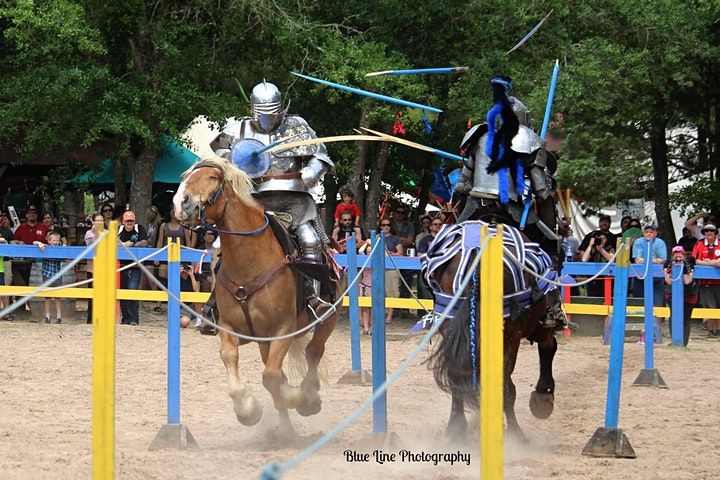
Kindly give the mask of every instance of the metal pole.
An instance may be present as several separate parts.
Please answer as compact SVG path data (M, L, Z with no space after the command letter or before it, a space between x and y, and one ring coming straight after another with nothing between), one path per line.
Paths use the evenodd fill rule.
M349 290L349 316L351 344L351 360L353 372L361 372L361 367L360 328L358 290L357 286ZM348 262L347 273L348 283L358 275L357 266L356 243L354 236L347 238L346 242L347 264Z
M95 273L93 279L93 323L92 330L93 352L92 375L92 425L93 479L114 479L115 427L115 327L116 280L115 269L117 254L117 221L112 221L109 225L109 232L96 248L95 257ZM96 225L98 233L102 230L102 226Z
M168 325L167 392L167 424L180 424L180 325L179 321L180 315L180 306L178 301L168 295ZM176 297L180 298L180 243L168 238L168 290Z
M371 309L372 317L372 378L373 392L377 391L386 380L385 307L385 259L384 236L383 231L376 235L374 231L370 233L373 240L373 248L379 241L379 248L375 249L372 260L372 305ZM387 434L387 396L384 392L373 403L373 434Z
M654 370L654 311L653 272L652 257L650 249L651 244L646 239L645 267L647 272L644 281L644 325L645 333L644 364L646 370Z
M606 428L618 429L619 404L625 335L628 276L630 249L618 242L619 253L616 258L616 263L614 293L614 305L612 315L612 322L611 341L606 404L605 423Z

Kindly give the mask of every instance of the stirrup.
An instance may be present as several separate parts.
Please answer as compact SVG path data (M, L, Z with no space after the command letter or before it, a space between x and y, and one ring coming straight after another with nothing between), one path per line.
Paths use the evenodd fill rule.
M318 296L311 297L306 305L314 317L314 320L320 320L320 323L332 314L327 312L337 313L337 309L334 304L327 302L323 300ZM319 312L320 310L320 315L317 314L316 307ZM313 307L312 303L316 303L315 307Z

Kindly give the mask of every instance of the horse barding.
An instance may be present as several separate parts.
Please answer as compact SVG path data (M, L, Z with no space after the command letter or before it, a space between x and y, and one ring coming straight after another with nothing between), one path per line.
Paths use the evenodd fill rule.
M287 353L294 353L298 348L297 340L305 333L292 334L309 325L311 316L305 298L305 267L296 261L297 245L288 245L287 233L253 196L254 186L249 176L221 157L211 157L196 164L183 174L183 180L174 198L176 217L187 226L213 225L221 239L222 264L217 274L218 282L216 289L221 344L220 354L227 371L230 395L238 421L247 426L256 424L262 416L262 407L240 376L238 370L238 345L257 341L264 367L262 375L263 385L270 393L279 415L280 434L287 435L294 433L287 410L294 409L303 416L316 415L321 409L319 366L328 339L336 324L336 313L333 309L321 322L315 324L311 339L303 350L308 369L298 387L290 385L282 367ZM324 270L313 264L311 269L324 285L324 301L333 302L337 293L337 269L326 265ZM232 331L251 338L238 338ZM326 275L316 275L318 270L324 271ZM335 264L329 256L326 261Z
M464 441L467 428L465 405L478 409L479 397L475 380L479 377L479 321L504 321L504 354L503 358L504 378L504 410L510 435L526 440L517 422L514 410L516 390L511 378L522 338L537 342L540 364L540 376L530 399L531 412L538 418L547 418L552 412L554 404L554 380L552 374L552 365L557 346L553 328L541 326L540 321L548 312L547 294L558 287L547 281L557 278L551 259L536 243L529 242L519 230L509 225L503 225L503 318L478 318L480 310L479 285L470 284L462 294L454 312L444 312L448 315L441 329L442 337L428 361L440 388L452 395L452 405L446 433L454 441ZM458 224L445 225L421 259L423 276L432 291L435 300L434 315L442 313L459 287L472 261L480 252L480 228L488 223L481 221L469 221ZM535 272L543 281L528 273L525 269ZM489 225L489 233L494 234L498 231Z

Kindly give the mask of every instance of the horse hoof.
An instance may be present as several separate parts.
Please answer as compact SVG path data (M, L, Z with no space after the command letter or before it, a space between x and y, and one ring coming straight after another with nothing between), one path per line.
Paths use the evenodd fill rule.
M236 416L239 422L245 426L253 426L259 422L262 417L263 411L263 406L257 406L252 412L251 414L246 416L242 416L236 413Z
M529 404L531 412L536 418L543 419L547 419L552 413L554 409L554 394L550 393L540 393L534 390L531 394Z
M319 398L315 401L309 401L302 405L296 408L297 413L303 416L311 416L316 414L321 411L321 402Z

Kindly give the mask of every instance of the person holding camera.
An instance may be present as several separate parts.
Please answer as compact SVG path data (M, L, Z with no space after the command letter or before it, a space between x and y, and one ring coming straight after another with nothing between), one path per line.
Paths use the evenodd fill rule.
M605 263L611 261L615 252L614 245L609 243L609 238L603 231L596 231L591 233L588 243L588 247L582 252L581 262L592 262ZM604 280L598 279L591 282L587 285L587 292L588 296L597 297L604 297Z
M664 264L665 299L669 307L672 309L671 296L671 286L674 281L680 281L680 278L673 278L673 265L682 265L682 271L680 276L684 285L683 304L683 345L687 346L690 334L690 322L692 310L698 301L698 283L693 279L695 262L692 258L686 259L684 249L682 245L676 245L671 252L671 258ZM670 334L672 337L672 321L669 322Z

